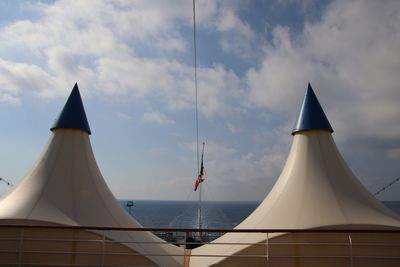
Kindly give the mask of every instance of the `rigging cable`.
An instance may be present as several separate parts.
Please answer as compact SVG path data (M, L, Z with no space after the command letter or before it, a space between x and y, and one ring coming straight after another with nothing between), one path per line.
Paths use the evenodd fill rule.
M193 39L194 59L194 76L195 96L195 106L196 126L196 135L197 155L197 173L198 175L200 171L199 168L199 135L198 114L198 100L197 71L197 56L196 35L196 29L195 4L195 0L193 0Z
M384 191L388 188L392 186L394 184L400 180L400 176L398 177L385 186L381 188L381 189L374 193L374 197L375 196L379 194L383 191Z
M195 0L193 0L192 4L193 8L193 38L194 60L194 76L195 102L196 130L196 134L197 168L197 176L201 175L200 174L199 150L199 131L198 108L198 92L197 69L197 50L196 27L196 4ZM199 192L199 196L198 219L198 228L201 229L202 227L202 187L200 184ZM203 150L204 148L204 143L203 145Z
M13 187L13 184L8 181L5 179L1 177L0 176L0 181L2 181L8 185L8 186Z

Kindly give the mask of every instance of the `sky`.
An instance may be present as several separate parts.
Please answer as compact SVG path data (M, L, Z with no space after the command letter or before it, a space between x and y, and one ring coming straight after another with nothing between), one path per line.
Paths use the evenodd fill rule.
M199 142L206 142L204 161L207 181L203 184L204 199L212 201L262 201L271 189L285 164L293 138L291 134L308 82L310 82L334 130L333 137L346 162L367 189L373 193L400 175L400 2L396 0L373 1L261 0L196 0L196 15L198 76ZM92 132L91 141L97 162L107 183L118 199L175 200L195 200L198 195L192 191L197 172L196 145L192 0L136 0L58 1L0 1L0 176L17 185L39 158L52 134L49 129L57 118L74 84L78 83ZM377 196L382 200L400 200L400 182ZM12 188L0 183L0 193L5 194Z

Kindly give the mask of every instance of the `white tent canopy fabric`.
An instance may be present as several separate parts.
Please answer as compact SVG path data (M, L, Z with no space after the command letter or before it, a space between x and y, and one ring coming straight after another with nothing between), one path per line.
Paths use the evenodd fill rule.
M127 227L140 227L142 226L123 209L107 186L96 163L89 139L90 130L86 118L77 85L76 84L57 123L52 129L53 133L43 155L19 185L7 196L0 203L0 223L31 223L71 225L82 226ZM156 255L161 254L176 255L183 254L183 249L167 243L160 239L150 232L126 232L123 236L110 232L107 237L116 241L120 238L127 242L126 246L132 248L135 252ZM163 257L153 256L146 257L157 266L182 266L182 259L174 256ZM142 245L134 242L146 242Z
M312 229L319 228L350 229L375 229L400 228L400 222L399 217L389 210L366 190L349 168L340 154L331 135L333 131L323 112L309 84L298 121L293 132L294 140L287 161L279 178L269 194L256 210L235 228L238 229ZM192 256L201 255L235 255L252 245L207 245L192 250ZM256 243L265 242L266 234L228 233L210 243ZM224 258L218 257L192 257L190 266L209 266L223 262Z

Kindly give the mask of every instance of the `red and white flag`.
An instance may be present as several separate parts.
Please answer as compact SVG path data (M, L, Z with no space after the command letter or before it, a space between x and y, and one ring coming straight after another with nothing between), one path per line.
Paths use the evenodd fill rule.
M197 179L195 181L195 185L194 190L195 192L203 181L204 183L205 178L205 174L203 160L203 154L202 152L201 165L200 172Z

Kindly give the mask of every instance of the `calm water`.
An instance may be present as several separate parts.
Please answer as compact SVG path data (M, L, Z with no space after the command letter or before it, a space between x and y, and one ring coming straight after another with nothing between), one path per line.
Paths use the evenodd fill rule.
M131 213L144 227L179 228L197 228L197 212L198 202L174 201L149 201L137 200L131 209ZM204 228L233 228L246 218L259 204L259 202L203 202L203 211L202 222ZM400 214L400 201L388 201L383 203L398 214ZM127 210L126 201L120 201L121 205Z

